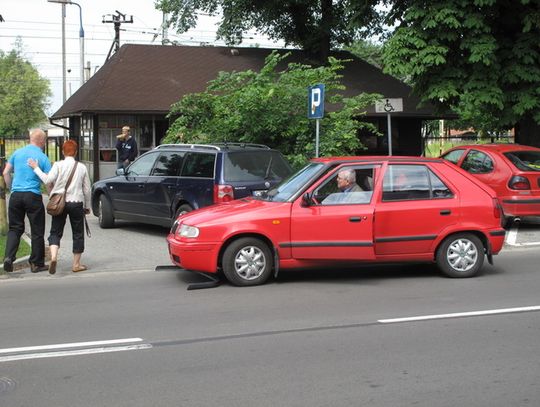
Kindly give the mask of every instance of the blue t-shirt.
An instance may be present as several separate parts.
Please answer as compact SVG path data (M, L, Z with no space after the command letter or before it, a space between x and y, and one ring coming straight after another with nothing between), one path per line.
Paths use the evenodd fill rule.
M44 173L48 173L51 168L51 164L48 158L39 147L32 145L28 145L15 151L7 161L12 165L14 173L12 183L11 192L32 192L41 196L41 191L40 187L41 181L27 162L29 158L31 158L37 161L40 168Z

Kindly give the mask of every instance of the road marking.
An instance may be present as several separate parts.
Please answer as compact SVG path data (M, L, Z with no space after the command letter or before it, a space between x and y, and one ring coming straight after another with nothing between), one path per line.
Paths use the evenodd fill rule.
M126 339L121 339L97 341L59 344L12 348L0 349L0 353L7 356L0 356L0 362L19 360L44 358L83 355L90 354L113 352L145 349L152 348L151 344L144 343L138 344L134 344L134 342L143 342L142 338L130 338ZM124 343L124 346L108 346L111 345L120 345ZM37 351L39 353L30 353Z
M516 246L517 236L518 228L517 226L513 226L508 232L506 236L506 243L513 246Z
M388 319L382 319L377 321L380 323L385 324L405 322L409 322L429 320L454 318L478 316L493 315L499 314L514 313L529 312L536 311L540 311L540 306L530 306L526 307L522 307L490 310L467 312L445 314L431 315L409 317Z
M511 246L520 247L531 246L535 246L540 245L540 242L533 242L517 243L517 238L518 234L519 224L518 222L515 222L511 229L510 229L506 235L505 243Z
M12 348L0 349L0 354L20 352L25 352L41 350L66 349L70 348L83 347L88 347L104 345L111 345L124 343L141 342L144 340L140 338L128 338L126 339L105 340L99 341L82 342L74 343L68 343L48 345L26 347Z

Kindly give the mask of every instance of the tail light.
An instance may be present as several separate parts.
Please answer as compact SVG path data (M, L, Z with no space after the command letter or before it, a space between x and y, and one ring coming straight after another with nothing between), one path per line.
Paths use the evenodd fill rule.
M510 180L508 184L509 188L515 190L530 190L530 185L529 181L526 177L520 176L513 176Z
M232 186L228 185L215 185L214 188L214 203L219 203L228 202L234 200L234 191Z

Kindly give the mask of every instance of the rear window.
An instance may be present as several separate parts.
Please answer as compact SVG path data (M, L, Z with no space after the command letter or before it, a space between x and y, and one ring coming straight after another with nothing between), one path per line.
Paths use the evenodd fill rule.
M536 151L518 151L514 152L504 153L504 154L514 166L523 171L540 171L540 152Z
M278 151L264 150L262 151L249 151L231 152L224 156L224 180L231 182L244 182L265 180L274 181L279 181L287 177L292 173L292 169L282 155Z

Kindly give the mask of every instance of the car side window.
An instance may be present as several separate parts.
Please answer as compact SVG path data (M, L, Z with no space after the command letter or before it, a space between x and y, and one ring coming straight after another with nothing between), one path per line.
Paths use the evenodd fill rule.
M409 200L430 199L433 197L431 182L432 177L440 183L438 189L447 189L442 181L425 166L423 165L389 165L383 179L383 201Z
M464 153L466 151L463 149L457 149L459 150L454 150L442 156L442 158L455 164L457 164L460 159Z
M131 176L149 176L153 167L158 154L154 153L149 153L151 154L146 154L141 156L130 165L127 169L126 175Z
M373 187L376 169L372 166L363 166L361 167L342 167L326 180L327 181L314 191L314 197L316 201L322 205L359 204L370 204L373 193ZM353 174L353 182L347 184L347 188L341 189L343 186L341 178L351 176L347 174Z
M214 172L216 155L214 154L191 152L186 155L182 169L181 175L185 177L208 178L214 178Z
M482 152L475 150L471 150L467 155L464 160L462 164L462 168L470 173L475 174L482 174L489 173L493 171L493 162L490 157L486 154Z
M183 158L185 153L177 152L163 152L159 157L156 162L155 166L152 172L152 176L179 176Z

